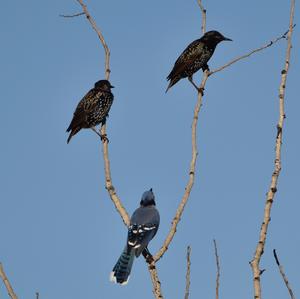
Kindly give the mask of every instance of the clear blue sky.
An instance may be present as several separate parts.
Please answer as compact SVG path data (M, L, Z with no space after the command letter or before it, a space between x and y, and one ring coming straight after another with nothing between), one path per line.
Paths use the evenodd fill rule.
M80 12L80 6L72 0L31 1L6 1L2 3L1 30L1 121L0 258L19 298L33 298L38 290L41 299L124 298L152 298L152 286L147 268L142 258L136 260L129 284L123 287L109 283L109 274L125 244L126 230L119 216L115 211L104 187L104 171L100 141L91 130L83 130L67 145L65 132L77 103L96 81L103 78L104 55L97 37L84 17L64 19L57 15ZM199 152L195 185L174 239L167 253L157 264L165 298L182 298L184 294L187 244L192 245L191 298L215 298L215 265L212 239L217 239L221 264L220 298L253 298L252 275L249 265L258 239L265 198L273 169L274 145L278 115L278 90L287 42L282 42L217 74L208 81L198 127ZM201 35L201 16L196 0L184 1L103 1L89 0L88 8L101 28L111 50L111 82L114 86L115 99L108 122L109 144L113 182L130 215L138 205L142 191L153 187L161 217L161 225L157 236L150 245L150 250L156 253L164 240L187 181L191 150L191 123L197 94L187 80L182 80L165 95L166 78L176 59L186 45ZM282 171L274 204L267 243L261 264L266 270L262 277L264 298L287 298L288 294L273 260L272 249L276 248L296 295L300 295L299 270L300 266L299 203L300 102L296 89L299 84L299 29L297 25L293 39L292 58L286 93L286 118L282 158ZM204 1L207 11L207 30L216 29L235 41L220 44L209 64L215 68L281 34L288 28L289 1L229 1ZM0 282L0 297L7 299L6 290ZM199 83L200 71L194 78ZM298 10L294 22L299 23Z

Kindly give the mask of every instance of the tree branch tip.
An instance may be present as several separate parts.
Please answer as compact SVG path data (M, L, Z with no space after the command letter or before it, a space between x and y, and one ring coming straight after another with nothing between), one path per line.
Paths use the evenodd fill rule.
M273 249L273 254L277 265L280 266L280 264L276 251L276 249Z

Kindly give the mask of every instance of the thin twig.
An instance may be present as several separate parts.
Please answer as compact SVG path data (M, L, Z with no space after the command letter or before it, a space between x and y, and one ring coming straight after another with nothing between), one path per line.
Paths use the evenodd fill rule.
M103 155L105 167L105 179L106 177L105 185L110 197L113 202L123 221L126 226L129 226L130 222L130 218L128 214L121 201L117 195L114 187L113 187L110 168L110 164L108 148L108 139L104 138L102 142L103 148ZM105 52L105 76L107 80L109 80L110 72L109 62L110 60L110 53L109 49L101 32L93 18L91 16L82 0L76 0L81 5L84 12L93 29L95 30L104 48ZM160 284L154 260L148 267L150 273L153 286L153 292L156 298L157 299L163 299ZM106 125L102 125L100 132L102 136L106 136Z
M152 262L148 264L148 269L150 274L153 287L153 293L156 299L163 299L163 296L161 290L161 283L158 277L157 269L156 268L156 264L154 260L152 260Z
M219 72L235 63L250 56L255 53L263 50L270 47L275 44L282 39L286 39L287 35L289 31L286 31L285 33L276 38L272 40L266 44L260 47L255 49L244 55L238 57L229 62L222 66L216 69L209 72L209 76L218 72ZM295 26L294 24L293 28Z
M86 14L84 12L80 12L80 13L73 14L71 15L67 15L61 14L59 15L60 17L69 18L77 17Z
M291 45L291 40L293 29L293 20L294 16L295 0L291 0L291 4L289 26L289 30L287 36L287 47L285 59L285 66L281 73L281 81L279 89L279 119L277 125L277 135L276 137L274 170L272 174L271 183L267 195L265 204L263 221L261 227L259 236L259 240L257 244L253 259L250 263L252 268L253 275L254 293L254 299L261 299L261 287L260 278L261 272L259 266L260 260L263 254L267 235L268 231L268 227L270 220L271 209L277 188L277 184L281 169L281 151L283 128L285 116L284 105L285 92L287 76L289 68L290 62L290 56L292 44Z
M194 109L194 114L192 124L192 132L191 136L192 142L192 155L190 164L189 175L189 179L187 184L185 188L185 191L172 222L170 230L162 246L159 250L154 257L154 260L157 261L163 256L171 242L176 232L178 224L180 220L186 204L189 198L189 196L193 186L195 177L195 168L198 154L197 147L197 140L196 136L197 130L198 117L202 103L203 96L203 92L198 92L198 97L197 102ZM203 6L201 0L198 0L199 5L204 16L202 19L202 27L205 33L206 27L206 11ZM208 73L206 70L203 75L202 81L200 85L199 91L204 90L205 85L208 78Z
M171 242L176 232L178 224L180 220L186 204L189 198L189 196L193 186L195 177L195 169L198 152L197 149L197 137L196 137L198 117L202 104L203 94L200 92L198 92L198 97L196 105L194 110L194 114L192 124L192 156L190 164L189 175L189 179L187 185L186 185L184 194L178 207L175 215L172 222L170 230L161 248L154 257L154 260L157 261L163 256ZM202 82L200 88L204 88L206 82L208 78L208 72L206 71L203 76Z
M202 18L202 20L201 29L203 35L206 31L206 10L203 5L202 2L202 0L197 0L199 6L201 10Z
M217 269L216 280L216 299L219 299L219 288L220 272L220 265L218 253L217 246L215 238L213 241L214 245L214 249L216 262Z
M2 263L0 263L0 276L3 281L4 284L7 290L8 294L11 298L12 299L18 299L17 295L15 294L11 285L5 273L4 269L2 265Z
M97 34L103 46L105 53L105 77L108 81L109 80L110 74L110 51L107 45L103 35L101 31L97 26L96 22L95 21L91 16L87 9L87 7L83 2L82 0L77 0L77 1L81 6L83 10L83 11L91 25Z
M287 278L284 272L282 265L280 263L275 249L273 249L273 253L276 263L277 264L281 275L287 288L289 293L291 297L291 299L295 299L295 297L292 290L290 286Z
M184 299L188 299L189 298L190 282L190 271L191 263L190 258L191 252L191 248L189 245L187 248L187 256L186 254L187 263L186 280L186 286Z
M105 186L110 196L110 197L114 204L116 209L120 215L125 225L129 227L130 219L128 214L116 192L112 182L110 167L109 153L108 148L108 140L103 138L103 155L105 170ZM93 28L97 34L104 49L105 53L105 78L109 81L110 71L110 51L105 40L103 35L101 31L97 26L96 22L91 16L88 10L86 5L84 4L82 0L76 0L81 6L88 20ZM106 136L106 125L101 126L101 134L99 135Z

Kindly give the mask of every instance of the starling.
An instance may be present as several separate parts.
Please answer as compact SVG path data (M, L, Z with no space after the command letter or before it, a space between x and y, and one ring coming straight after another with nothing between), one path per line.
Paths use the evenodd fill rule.
M90 128L94 129L95 126L101 123L102 125L105 124L106 118L108 115L111 106L113 102L114 97L111 91L112 86L108 80L101 80L96 82L94 86L82 99L78 104L73 116L73 118L67 130L70 134L67 140L67 144L74 135L78 133L82 128Z
M204 72L207 69L209 69L207 63L213 54L216 47L219 42L224 41L233 41L230 39L225 37L217 31L207 31L201 38L196 40L189 44L176 61L172 70L166 79L170 82L166 91L167 92L173 85L177 83L180 79L188 77L189 81L196 87L192 79L193 74L199 70L201 67Z

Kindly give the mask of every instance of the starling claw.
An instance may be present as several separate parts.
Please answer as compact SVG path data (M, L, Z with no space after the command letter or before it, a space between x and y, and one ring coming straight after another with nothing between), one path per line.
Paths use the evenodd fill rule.
M101 141L104 143L106 142L109 143L109 138L108 140L107 134L102 134L104 135L100 134Z
M192 77L188 77L188 79L191 83L196 89L198 92L199 94L200 92L203 97L204 94L204 88L201 87L200 89L193 81Z
M97 131L95 127L91 127L91 128L100 138L103 143L106 142L108 143L109 141L108 137L107 139L107 134L102 134Z

